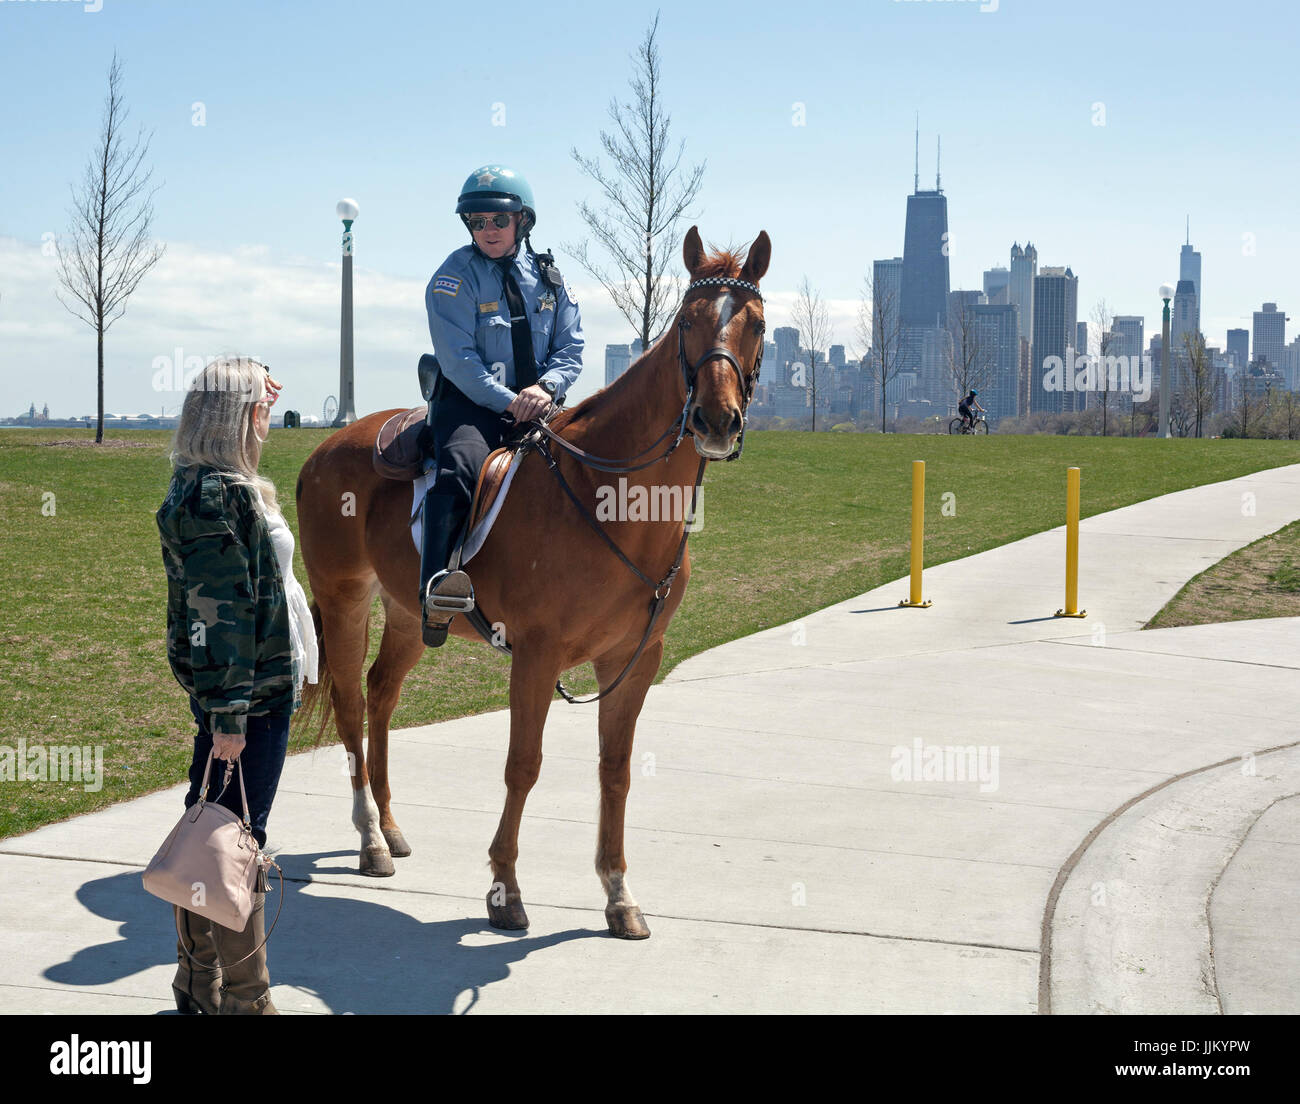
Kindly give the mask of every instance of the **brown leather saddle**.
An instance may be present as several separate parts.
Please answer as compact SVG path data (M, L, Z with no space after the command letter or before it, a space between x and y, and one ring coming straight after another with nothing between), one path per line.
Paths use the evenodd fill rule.
M497 449L490 453L480 470L469 515L467 532L471 532L490 511L499 493L514 456L520 445L509 445Z
M377 473L387 478L402 481L412 481L422 475L425 452L424 439L427 407L422 405L394 414L381 425L372 453L372 463Z
M416 407L394 414L382 424L372 452L372 464L379 474L393 480L412 481L422 475L425 453L423 436L426 414L426 407ZM492 451L480 469L469 515L469 528L473 528L492 507L518 445L511 444Z

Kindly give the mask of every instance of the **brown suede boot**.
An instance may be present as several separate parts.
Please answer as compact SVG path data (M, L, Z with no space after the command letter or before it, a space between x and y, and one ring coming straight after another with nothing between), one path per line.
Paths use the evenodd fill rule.
M220 1007L220 1014L274 1015L279 1014L271 1000L265 939L265 893L255 893L253 910L244 931L237 932L216 924L212 926L223 968ZM257 952L246 958L256 946Z
M178 934L177 950L178 968L173 981L173 990L179 1013L217 1015L220 1002L221 974L216 943L212 933L213 924L208 919L177 906L173 906ZM217 968L207 971L194 964L186 953L186 948L200 963L213 964Z

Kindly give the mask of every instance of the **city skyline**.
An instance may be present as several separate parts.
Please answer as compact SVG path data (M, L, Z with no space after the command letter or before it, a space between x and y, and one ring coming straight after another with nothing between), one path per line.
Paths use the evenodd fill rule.
M0 87L26 107L6 124L0 155L13 167L0 214L0 415L50 402L56 413L81 415L93 407L93 336L54 301L50 238L66 231L67 192L92 148L113 45L122 53L131 118L155 132L151 156L159 181L157 231L169 253L132 300L107 342L106 409L129 412L178 405L179 396L158 396L148 383L157 357L260 354L287 378L286 404L311 413L337 385L338 239L334 202L349 194L362 204L356 231L357 405L368 410L415 403L414 363L429 344L422 291L439 260L463 241L448 199L470 166L490 155L523 167L540 199L537 248L550 248L580 297L589 355L573 399L604 386L603 346L628 342L628 326L566 248L582 236L575 203L595 192L568 157L568 144L594 153L609 97L626 98L626 58L654 11L633 11L618 23L536 28L530 43L563 72L580 65L585 97L566 97L559 129L525 69L486 79L456 45L474 30L470 12L409 9L400 41L383 15L328 1L303 13L257 8L257 40L239 31L255 10L236 1L220 13L143 1L82 14L77 5L0 5ZM1188 213L1211 295L1199 313L1208 344L1226 347L1227 329L1250 329L1263 302L1294 308L1300 297L1293 264L1300 242L1283 182L1300 174L1300 156L1256 109L1264 101L1284 118L1298 106L1280 37L1252 42L1252 65L1213 87L1189 85L1176 111L1160 111L1161 89L1179 83L1180 56L1218 54L1241 61L1238 39L1215 5L1186 4L1177 17L1109 2L1090 9L1089 18L1122 19L1131 36L1167 39L1171 52L1142 67L1102 51L1083 69L1055 69L1052 97L1026 95L1022 69L1008 58L1034 56L1077 22L1077 13L1008 5L983 14L973 5L830 5L844 30L829 38L774 4L753 4L754 20L737 22L725 11L665 7L660 28L666 98L687 157L709 161L694 219L708 242L741 244L765 228L773 238L773 266L764 282L769 330L786 323L804 273L826 298L836 342L854 350L859 286L876 258L901 256L908 186L915 186L915 115L927 140L942 131L952 289L980 289L987 270L1008 264L1008 243L1033 241L1045 264L1069 265L1079 278L1080 310L1104 296L1115 311L1143 317L1147 334L1159 330L1158 284L1178 281ZM319 59L330 54L340 20L349 27L351 80L339 84ZM890 89L885 108L847 77L867 50L875 87ZM723 41L743 66L700 66L701 51ZM824 201L815 179L835 178L837 200L819 224L808 215ZM973 85L999 108L982 116L958 110ZM765 77L757 96L731 96L740 73ZM812 48L822 63L800 69L783 60ZM451 74L432 103L424 71ZM1245 4L1236 11L1242 25L1261 12L1272 4ZM529 7L503 3L502 19L527 19ZM1217 158L1206 159L1205 133L1216 133ZM242 80L245 70L276 77Z

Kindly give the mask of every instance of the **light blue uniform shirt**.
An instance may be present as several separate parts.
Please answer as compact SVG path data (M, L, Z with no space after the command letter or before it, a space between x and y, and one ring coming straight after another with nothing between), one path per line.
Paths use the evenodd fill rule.
M471 244L454 251L441 265L425 289L431 337L442 374L476 404L503 413L515 397L515 370L509 311L503 287L503 270L500 263L487 258ZM537 260L521 242L512 264L530 323L538 380L554 381L557 386L556 400L562 399L581 371L584 342L578 306L567 283L560 289L552 289L542 281Z

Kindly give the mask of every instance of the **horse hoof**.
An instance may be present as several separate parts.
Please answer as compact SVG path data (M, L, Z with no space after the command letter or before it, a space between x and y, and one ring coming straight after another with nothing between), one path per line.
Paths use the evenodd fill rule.
M632 940L647 939L652 934L639 907L633 906L607 907L605 914L610 933L615 937Z
M411 848L405 839L403 834L399 828L395 827L389 829L383 829L383 835L393 858L408 857L411 853Z
M517 895L508 895L503 905L494 903L494 898L500 896L495 888L488 893L487 902L488 920L492 927L504 930L523 930L528 928L529 922L521 898Z
M389 877L395 875L395 869L391 856L386 848L373 847L363 850L360 855L359 874L375 877Z

